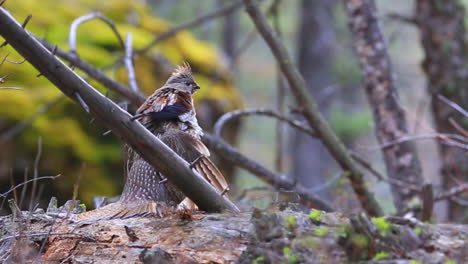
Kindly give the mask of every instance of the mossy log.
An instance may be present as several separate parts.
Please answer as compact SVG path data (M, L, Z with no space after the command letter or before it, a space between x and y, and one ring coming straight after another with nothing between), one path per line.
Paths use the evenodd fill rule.
M364 215L355 215L347 217L339 213L328 213L317 211L305 214L290 207L285 210L272 209L266 210L245 210L238 214L204 214L200 212L179 211L162 218L135 218L87 223L73 223L42 212L31 214L24 212L0 218L0 262L28 263L38 259L45 263L413 263L468 263L468 226L443 224L435 225L425 224L413 219L393 218L369 218Z

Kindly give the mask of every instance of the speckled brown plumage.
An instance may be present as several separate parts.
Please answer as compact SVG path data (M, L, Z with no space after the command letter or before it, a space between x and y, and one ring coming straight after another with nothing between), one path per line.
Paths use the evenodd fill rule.
M226 180L214 163L209 159L210 153L206 146L201 142L202 130L197 121L192 95L199 87L194 81L189 68L185 67L177 69L164 86L154 92L139 108L136 113L143 125L190 164L196 160L193 167L200 175L217 189L220 193L225 191L228 187ZM160 216L169 209L179 206L191 209L196 208L195 204L188 199L180 190L131 149L127 147L126 170L126 182L120 201L95 210L78 215L78 220L121 218L144 215L151 215Z

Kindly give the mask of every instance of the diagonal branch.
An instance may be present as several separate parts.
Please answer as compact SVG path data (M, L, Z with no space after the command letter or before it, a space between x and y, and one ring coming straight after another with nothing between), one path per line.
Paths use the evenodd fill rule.
M301 122L290 118L278 112L273 110L263 109L248 109L246 110L237 110L226 113L219 118L215 124L213 129L216 136L221 137L221 133L224 126L230 120L244 116L256 115L260 115L272 117L277 119L280 121L288 123L291 126L313 137L317 136L315 132L311 129L306 126Z
M330 153L346 173L357 196L360 201L363 208L368 214L375 216L382 215L382 210L375 199L374 196L367 188L364 181L363 174L358 168L356 164L334 132L320 113L313 97L308 94L305 83L303 78L295 67L285 47L274 33L271 27L257 5L258 1L252 0L243 0L246 6L246 10L270 48L277 60L283 73L286 78L299 106L303 112L305 118L320 138Z
M215 151L219 155L225 159L257 176L264 181L272 185L277 189L282 189L291 190L300 195L302 203L308 204L312 204L312 206L325 211L333 211L333 207L327 202L314 195L311 190L300 184L295 182L292 178L285 175L278 174L277 172L272 171L253 160L243 155L231 146L223 141L223 140L213 135L205 134L202 141L211 149Z
M189 164L147 130L138 122L132 122L128 113L96 90L59 60L45 48L28 32L4 9L0 7L0 35L26 59L58 88L73 100L77 101L76 94L80 95L83 101L88 105L93 116L99 119L121 139L130 146L155 168L165 175L204 211L217 212L224 210L239 211L233 203L219 195L214 188L197 173L190 169Z

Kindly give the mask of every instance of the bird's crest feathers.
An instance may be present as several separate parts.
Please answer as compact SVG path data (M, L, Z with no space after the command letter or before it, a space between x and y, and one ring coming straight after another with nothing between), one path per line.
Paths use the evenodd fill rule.
M186 73L191 74L192 74L192 70L190 65L189 63L185 61L182 65L178 66L172 74L171 76L173 76Z

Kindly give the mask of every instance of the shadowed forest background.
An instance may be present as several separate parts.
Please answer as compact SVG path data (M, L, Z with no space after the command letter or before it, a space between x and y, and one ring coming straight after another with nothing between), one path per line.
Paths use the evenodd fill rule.
M0 90L0 194L7 191L14 185L34 177L62 174L58 179L38 181L34 190L32 184L9 195L19 201L22 209L45 207L52 196L56 196L61 204L73 197L75 192L88 208L93 208L93 198L100 196L114 197L120 193L124 183L122 143L82 109L67 98L27 63L16 64L24 59L9 46L0 49L0 57L9 56L0 66L0 77L12 72L1 86L22 88L18 90ZM216 121L225 113L238 109L273 109L299 121L303 118L285 79L280 76L276 60L246 13L241 7L162 40L143 53L137 55L134 62L138 85L146 96L163 85L175 66L186 61L190 63L201 89L195 96L198 117L202 128L211 132ZM447 64L440 65L440 76L435 78L430 64L444 61L422 62L430 50L423 37L431 21L423 21L416 3L426 1L378 0L377 5L379 23L386 42L398 93L397 99L406 116L407 136L415 144L423 180L411 183L421 189L424 183L431 183L436 194L467 183L467 136L468 118L454 110L443 117L434 115L432 102L437 96L430 95L428 91L445 91L444 96L468 111L467 31L461 30L462 35L450 35L435 58L447 56L459 69ZM262 9L292 56L320 110L338 136L349 149L385 177L387 173L381 146L374 135L376 127L367 96L358 55L353 49L353 35L348 25L348 18L342 1L289 0L262 1ZM289 175L341 212L356 212L361 210L345 175L320 142L306 134L268 117L251 115L230 120L223 129L223 138L238 148L241 153L278 172ZM6 2L8 10L19 20L33 14L26 28L37 36L68 52L69 25L78 17L97 11L114 22L123 37L128 31L133 33L133 48L137 50L145 47L153 40L153 36L231 3L223 0L156 0L150 1L22 0ZM125 52L112 30L103 21L93 20L80 25L77 36L77 52L81 58L120 82L128 84L126 68L119 59ZM299 198L294 192L286 191L277 192L256 177L224 160L217 159L219 166L231 182L235 202L241 206L265 207L281 201L298 202ZM433 221L468 223L467 191L455 194L454 199L435 201ZM365 170L365 184L375 195L385 214L393 214L397 212L390 183ZM460 18L466 29L467 18L462 11L468 7L468 0L437 4L448 22ZM443 143L444 139L436 133L456 134L463 138L464 149L451 153ZM125 99L90 78L91 85L122 105L129 104ZM417 198L404 200L406 207L419 207L422 202ZM1 198L0 214L10 214L5 197ZM450 118L460 127L437 124ZM455 43L461 39L461 47L454 49ZM86 79L86 74L75 68Z

